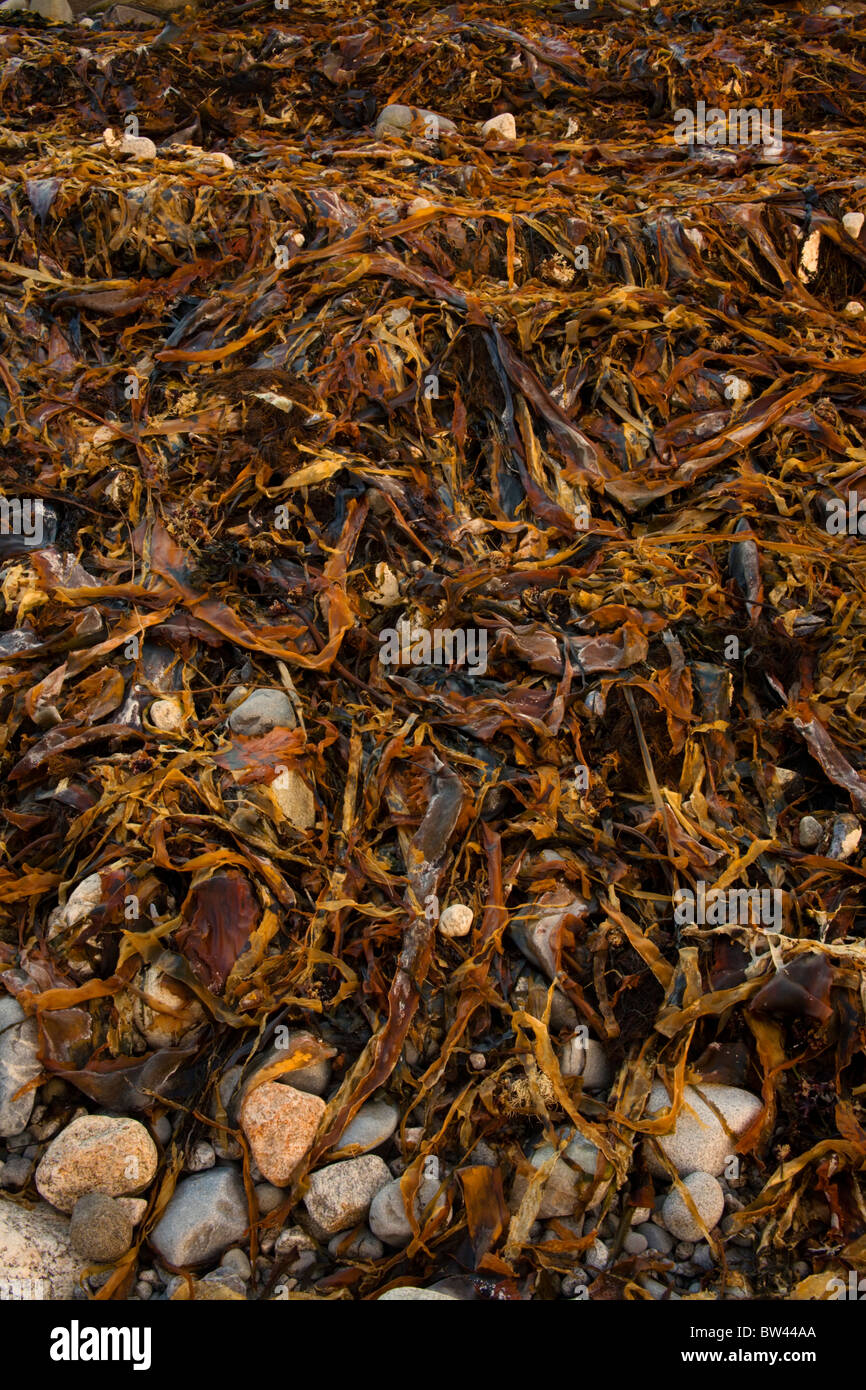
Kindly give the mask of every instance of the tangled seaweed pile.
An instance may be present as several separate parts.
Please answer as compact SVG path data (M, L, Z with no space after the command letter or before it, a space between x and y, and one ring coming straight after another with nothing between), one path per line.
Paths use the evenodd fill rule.
M256 0L153 19L128 6L67 25L3 15L0 240L3 741L0 984L0 1120L4 1220L25 1222L39 1193L55 1208L141 1193L115 1253L77 1241L96 1297L371 1297L410 1283L462 1298L816 1297L866 1264L863 868L865 564L856 508L866 496L864 145L866 6L742 5L731 34L704 0L636 5L294 3L289 14ZM675 112L699 104L781 110L782 146L677 144ZM215 1247L184 1224L196 1192L233 1213ZM105 1114L131 1143L132 1167L104 1176Z

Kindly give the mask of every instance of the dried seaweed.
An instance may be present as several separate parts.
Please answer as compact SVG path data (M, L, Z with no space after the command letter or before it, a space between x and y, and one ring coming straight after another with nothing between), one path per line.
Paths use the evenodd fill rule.
M390 1159L411 1205L433 1155L444 1173L407 1246L375 1260L325 1255L295 1291L369 1299L394 1284L455 1280L464 1298L547 1298L565 1286L603 1226L656 1196L642 1141L669 1133L687 1084L722 1080L760 1095L763 1115L736 1143L744 1191L699 1292L825 1298L826 1275L864 1268L864 971L858 819L866 802L861 496L866 497L863 306L866 282L863 13L748 3L728 33L705 3L416 7L299 3L285 16L267 3L186 8L167 22L95 11L90 28L3 16L0 216L0 486L8 503L38 502L37 528L4 528L2 541L0 981L38 1021L43 1072L67 1083L51 1113L82 1104L176 1123L136 1246L141 1253L196 1139L240 1146L255 1240L299 1215L309 1173L332 1160L347 1122L383 1090L401 1111ZM334 1072L317 1139L273 1215L258 1214L245 1136L218 1082L233 1066L254 1067L281 1024L310 1029ZM676 144L673 113L734 102L784 111L783 146ZM576 1133L600 1154L572 1224L535 1224L557 1155ZM776 893L781 920L677 921L677 893ZM589 1297L641 1299L665 1261L622 1250L624 1225ZM605 1046L616 1080L599 1096L561 1069L562 1046L581 1024ZM227 722L244 691L281 691L292 710L277 727L244 733ZM453 903L472 909L470 933L446 936L441 915ZM136 1259L123 1261L98 1296L128 1296ZM754 1259L729 1268L730 1239L755 1228ZM671 1115L646 1113L656 1079L668 1082ZM506 110L516 116L516 139L480 127ZM380 125L388 104L413 109L402 129ZM152 155L119 146L125 132L155 142ZM253 1272L254 1296L270 1296L279 1279ZM554 1157L533 1169L527 1156L545 1139Z

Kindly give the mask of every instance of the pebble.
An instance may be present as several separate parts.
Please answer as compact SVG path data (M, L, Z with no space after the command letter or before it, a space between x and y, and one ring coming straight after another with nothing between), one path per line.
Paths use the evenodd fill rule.
M54 909L48 917L48 937L52 938L62 931L85 923L102 901L102 887L100 874L94 873L84 878L70 893L65 904Z
M29 9L31 13L37 13L45 18L66 23L74 22L74 14L67 0L30 0ZM22 2L21 9L28 8Z
M724 1211L724 1195L718 1181L709 1173L696 1171L683 1178L683 1185L688 1191L707 1230L712 1230L718 1223ZM662 1216L665 1226L669 1232L679 1240L685 1242L702 1240L703 1231L694 1218L677 1190L673 1188L665 1199ZM680 1245L675 1252L680 1255ZM686 1258L692 1257L692 1249Z
M233 732L246 737L261 737L277 727L293 729L297 723L293 705L285 691L274 689L258 689L250 693L232 711L228 719L229 726Z
M392 1181L386 1162L376 1155L369 1155L330 1164L311 1174L308 1190L302 1201L313 1224L328 1237L355 1225L365 1217L377 1193Z
M642 1207L638 1208L633 1208L630 1218L630 1223L633 1227L637 1227L649 1221L652 1213L651 1208L647 1207Z
M0 1198L0 1286L10 1286L10 1293L3 1292L2 1296L30 1301L71 1299L78 1283L89 1262L71 1247L68 1218L43 1203L29 1209L7 1199Z
M296 829L307 830L316 824L316 807L313 792L297 771L293 769L285 769L277 774L270 784L270 790L273 798L283 815Z
M149 711L149 718L152 725L163 732L179 732L183 725L183 713L181 705L178 700L162 698L154 701L151 705Z
M584 1263L591 1269L602 1270L607 1266L610 1256L609 1249L605 1242L597 1238L587 1250L584 1255Z
M136 1283L135 1290L136 1296L143 1301L149 1300L153 1295L153 1290L150 1284L141 1280Z
M693 1253L694 1245L691 1240L682 1240L677 1243L674 1253L677 1259L682 1261L690 1259Z
M155 143L147 137L135 136L125 132L120 136L111 128L106 128L103 133L103 142L108 152L115 155L124 155L141 162L155 159L157 152Z
M602 1045L594 1039L588 1039L584 1042L582 1033L578 1032L563 1045L560 1055L560 1068L563 1076L582 1076L585 1090L594 1090L606 1088L613 1078L613 1070Z
M380 1295L377 1301L458 1301L454 1295L429 1288L403 1286L397 1288L393 1288Z
M665 1256L670 1256L674 1243L668 1232L654 1222L645 1222L635 1229L646 1239L648 1248Z
M113 1262L121 1258L130 1248L133 1242L134 1228L132 1217L123 1203L100 1192L90 1192L79 1198L72 1211L69 1234L72 1246L79 1254L95 1262Z
M162 1262L177 1267L206 1265L244 1237L248 1223L247 1201L242 1180L234 1168L220 1167L182 1179L178 1184L162 1217L150 1235L150 1242Z
M470 907L460 904L449 904L442 912L439 918L438 925L440 933L447 938L460 938L468 935L471 929L473 920L473 912Z
M267 1214L274 1210L286 1200L285 1192L269 1183L256 1184L255 1189L260 1214Z
M154 1136L161 1145L165 1146L170 1140L172 1136L172 1129L170 1121L166 1115L162 1115L152 1122L152 1128Z
M318 1057L303 1065L273 1078L282 1084L291 1085L294 1089L322 1097L328 1086L331 1075L331 1061L326 1057ZM321 1049L322 1043L309 1030L293 1029L287 1032L281 1043L272 1045L256 1061L244 1088L248 1089L252 1080L264 1068L286 1060L299 1048L312 1047L317 1054ZM223 1097L223 1105L229 1106L232 1086Z
M207 1273L195 1286L196 1299L218 1300L226 1295L221 1291L227 1291L231 1297L245 1299L247 1291L245 1285L245 1281L235 1272L228 1268L220 1267Z
M667 1299L668 1298L672 1301L680 1301L680 1295L675 1292L671 1291L663 1284L659 1281L646 1274L640 1274L637 1281L645 1290L651 1293L652 1297L656 1300Z
M311 1147L325 1109L325 1102L319 1097L278 1082L264 1082L245 1094L241 1108L240 1123L264 1178L275 1186L284 1187L290 1182L292 1174Z
M51 1205L70 1213L79 1197L95 1192L116 1196L139 1193L153 1181L157 1167L157 1149L147 1129L135 1119L89 1115L76 1118L51 1142L36 1171L36 1187Z
M221 1261L221 1268L232 1272L247 1282L251 1277L252 1271L250 1261L245 1251L239 1248L232 1248L225 1252Z
M205 1022L206 1016L203 1007L190 989L155 966L147 966L138 972L132 983L135 997L132 1007L132 1018L136 1027L150 1047L155 1049L176 1047Z
M713 1254L709 1245L705 1240L696 1245L692 1258L692 1261L697 1268L704 1271L710 1271L714 1266L715 1262Z
M287 1259L291 1262L296 1261L298 1257L307 1254L316 1254L316 1244L312 1237L300 1226L292 1226L279 1233L274 1246L274 1254L277 1259Z
M697 1170L717 1176L723 1171L737 1137L744 1132L761 1112L762 1104L758 1097L743 1089L717 1083L705 1083L699 1087L687 1086L673 1133L655 1137L681 1177ZM670 1108L668 1093L660 1081L652 1087L646 1114L648 1118ZM668 1176L648 1143L645 1149L648 1167L653 1176ZM733 1137L728 1135L718 1117L706 1102L711 1102L727 1124Z
M648 1248L648 1242L645 1236L641 1232L634 1230L630 1230L626 1235L623 1242L623 1247L630 1255L638 1255L644 1253Z
M513 140L517 138L516 122L512 113L502 113L484 122L481 131L482 137L487 138L494 136L508 140Z
M402 1247L409 1243L412 1236L412 1229L406 1212L399 1179L395 1179L380 1188L372 1200L369 1212L369 1224L373 1234L389 1246ZM413 1205L415 1217L420 1220L423 1210L435 1197L439 1187L439 1179L425 1178L421 1183Z
M450 119L426 109L396 103L385 106L376 118L375 139L380 140L387 136L410 137L420 138L427 142L437 141L443 133L456 133L456 127Z
M590 1177L595 1174L598 1151L592 1143L577 1135L571 1141L553 1168L547 1180L538 1213L539 1220L571 1215L578 1199L583 1197ZM531 1166L538 1169L553 1156L555 1151L552 1145L543 1142L530 1157ZM587 1209L592 1211L600 1204L609 1185L609 1179L601 1179ZM514 1205L520 1201L526 1190L527 1179L520 1174L515 1180L512 1200ZM576 1166L577 1171L566 1162L566 1157Z
M541 895L536 901L512 916L507 932L523 956L549 979L554 980L558 971L557 958L563 930L586 917L590 903L564 885Z
M328 1244L329 1253L336 1260L359 1260L374 1261L382 1258L385 1252L384 1243L366 1229L348 1240L345 1232L333 1236Z
M213 1146L208 1141L202 1140L194 1144L185 1164L185 1170L192 1173L207 1171L215 1166L216 1156Z
M24 1187L30 1179L33 1166L33 1162L22 1154L10 1157L4 1164L0 1165L0 1187L14 1192Z
M381 1146L393 1135L399 1122L399 1109L387 1100L377 1100L373 1099L364 1104L342 1133L333 1148L341 1151L352 1150L357 1154L366 1153Z
M823 829L820 822L814 817L810 815L805 815L800 819L798 829L798 839L800 847L806 849L814 848L819 844L823 834Z
M30 1089L13 1101L16 1092L38 1078L43 1068L37 1057L38 1035L36 1020L28 1017L13 996L3 996L0 1000L0 1137L8 1137L20 1134L27 1128L36 1098L36 1088Z

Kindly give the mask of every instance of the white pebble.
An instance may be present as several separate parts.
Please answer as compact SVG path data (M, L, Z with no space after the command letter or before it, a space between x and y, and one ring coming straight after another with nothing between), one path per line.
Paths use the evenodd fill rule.
M133 136L125 131L121 137L111 128L107 128L103 133L103 141L108 151L115 155L127 155L138 161L145 161L155 159L157 154L156 147L153 141L146 137Z
M683 1182L707 1230L714 1228L724 1212L724 1193L716 1178L705 1172L694 1172L686 1177ZM680 1241L692 1242L702 1240L703 1232L699 1223L695 1220L677 1189L672 1189L665 1199L662 1212L662 1219L667 1230Z
M471 930L473 919L473 911L467 905L453 904L446 907L440 916L438 925L442 935L449 938L466 936Z
M843 214L843 226L852 238L858 239L865 220L864 213L856 211Z
M492 135L496 135L503 139L515 140L517 135L515 117L510 113L502 113L485 122L482 127L482 136L486 138Z
M724 376L725 388L724 394L726 399L734 402L738 402L747 399L751 393L751 387L747 381L732 374L728 374Z

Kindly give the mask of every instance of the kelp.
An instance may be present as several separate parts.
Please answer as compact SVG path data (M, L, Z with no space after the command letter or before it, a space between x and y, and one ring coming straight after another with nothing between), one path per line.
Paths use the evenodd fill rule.
M826 1273L863 1265L864 1001L860 850L839 851L834 826L866 804L864 564L858 509L865 485L864 15L754 0L728 33L706 3L428 5L226 3L203 8L93 7L89 28L6 14L0 27L0 485L5 498L40 502L42 534L0 536L1 984L37 1019L44 1075L68 1083L58 1116L79 1104L178 1120L137 1245L98 1296L128 1295L145 1237L171 1196L186 1146L205 1136L241 1147L253 1239L297 1216L309 1171L332 1160L348 1122L383 1089L402 1114L391 1152L413 1228L408 1248L368 1261L340 1255L284 1297L374 1297L392 1284L446 1280L465 1298L542 1298L587 1250L606 1216L654 1201L643 1148L670 1129L688 1083L743 1085L763 1098L763 1115L734 1145L749 1182L702 1289L768 1297L825 1297ZM250 1073L282 1023L310 1029L335 1078L316 1140L274 1214L258 1214L246 1140L218 1083L234 1065ZM557 1155L574 1132L598 1146L603 1205L539 1238L537 1215ZM782 146L677 144L675 111L733 103L783 111ZM677 922L674 895L702 884L781 893L783 924ZM383 640L402 628L484 636L483 670L456 659L382 661ZM579 1024L604 1043L616 1080L602 1097L561 1071L559 1049ZM647 1298L639 1276L666 1277L656 1252L628 1256L619 1234L591 1298ZM294 717L256 735L228 723L243 690L283 691ZM754 1225L760 1247L749 1277L724 1263L730 1237ZM443 1166L439 1195L418 1218L412 1205L431 1155ZM436 924L452 902L472 908L471 933L448 938ZM645 1109L655 1079L667 1081L671 1112L651 1119ZM376 123L395 102L420 113L400 133ZM154 141L153 154L122 153L123 132ZM481 126L504 111L515 115L517 138ZM307 1063L297 1047L255 1084ZM526 1154L545 1139L555 1158L532 1170ZM254 1294L272 1297L278 1278L253 1271ZM856 518L839 533L827 525L836 502ZM209 1296L202 1280L174 1297Z

